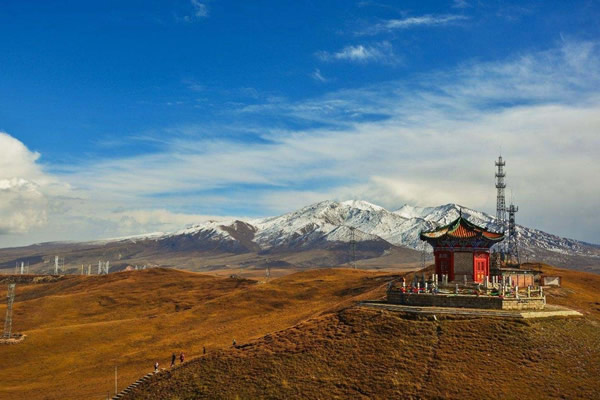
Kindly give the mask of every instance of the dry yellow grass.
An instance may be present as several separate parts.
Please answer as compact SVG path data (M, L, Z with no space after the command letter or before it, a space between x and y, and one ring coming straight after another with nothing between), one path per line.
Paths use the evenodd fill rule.
M550 290L549 300L572 305L585 313L585 318L554 318L538 320L519 320L484 318L420 317L393 312L351 307L329 313L252 342L239 349L220 351L195 360L173 371L153 377L152 381L131 393L126 399L279 399L283 398L330 399L462 399L467 398L490 399L597 399L600 380L600 312L598 308L600 276L591 274L555 269L544 265L545 272L563 275L564 288Z
M223 278L175 270L154 269L88 277L70 276L57 282L18 285L14 313L14 329L29 335L22 344L0 347L0 399L102 399L114 391L114 365L119 367L119 388L123 388L151 369L155 361L167 368L171 353L184 351L191 363L138 393L139 398L286 398L302 396L310 398L412 397L433 398L440 395L463 399L468 391L478 398L509 397L505 381L515 381L522 395L535 399L539 386L548 386L548 397L578 398L589 394L600 382L600 333L600 276L542 266L545 273L563 275L563 288L548 291L549 302L570 306L584 312L584 319L523 322L477 319L412 320L394 313L350 308L356 300L380 298L391 275L357 270L329 269L300 272L261 283L252 280ZM237 350L230 348L234 338L245 347ZM6 294L4 285L0 286L0 299ZM205 345L209 355L200 356ZM492 380L492 391L484 390ZM6 312L2 303L0 316Z
M184 351L188 359L201 354L204 345L208 352L229 347L234 338L241 343L293 325L333 307L343 307L353 297L385 285L379 274L352 270L315 270L289 275L261 285L255 281L214 277L176 270L152 269L99 276L69 276L59 282L18 285L14 311L14 330L28 335L25 341L18 345L0 347L0 398L23 399L106 398L107 392L114 393L114 366L118 364L121 389L151 369L156 360L166 368L172 352ZM0 298L6 298L4 284L0 291ZM5 308L2 304L0 314L4 316Z

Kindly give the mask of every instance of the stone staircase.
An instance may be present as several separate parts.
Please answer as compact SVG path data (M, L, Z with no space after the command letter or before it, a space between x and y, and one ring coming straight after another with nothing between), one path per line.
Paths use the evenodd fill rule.
M163 368L156 372L151 372L147 374L142 377L114 396L111 400L116 400L121 399L125 396L129 394L135 389L142 384L148 382L153 376L164 373L167 370Z

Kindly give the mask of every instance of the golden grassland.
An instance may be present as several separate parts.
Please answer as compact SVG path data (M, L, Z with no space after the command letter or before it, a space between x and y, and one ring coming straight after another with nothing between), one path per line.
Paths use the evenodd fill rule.
M13 330L28 335L22 344L0 347L0 399L101 399L114 392L114 366L117 366L121 389L151 369L156 360L165 368L173 352L184 351L188 359L202 354L203 346L210 352L229 347L233 339L243 342L289 327L330 309L344 307L361 295L371 297L370 292L384 286L388 278L380 274L355 270L315 270L293 274L262 283L255 280L223 278L176 270L159 268L140 271L123 272L100 276L68 276L56 282L17 285L13 317ZM6 298L6 287L2 284L0 298ZM0 307L0 315L4 316L5 304Z
M347 307L323 314L286 329L244 344L237 349L220 350L196 359L185 365L154 377L151 382L135 390L126 398L133 399L280 399L284 398L379 399L401 398L416 399L460 399L469 398L492 399L597 399L600 379L600 277L592 274L555 269L545 265L539 265L546 274L563 276L563 288L548 290L549 302L570 306L584 313L584 318L554 318L534 320L517 320L488 318L418 317L387 311L379 311L358 307Z
M101 276L68 276L56 282L18 285L14 313L14 329L29 336L20 344L0 347L0 399L101 399L114 392L114 365L118 365L120 390L151 370L155 361L168 368L171 352L185 351L189 363L159 376L130 398L163 399L220 398L465 398L594 398L600 381L600 276L539 265L546 275L563 275L563 288L548 290L548 301L583 311L584 318L523 321L477 318L415 318L396 313L355 307L356 300L381 298L392 274L346 269L325 269L300 272L259 283L255 280L223 278L169 269L124 272ZM241 347L233 350L230 342L235 338ZM6 288L1 286L0 298L5 298ZM209 354L202 355L204 345Z

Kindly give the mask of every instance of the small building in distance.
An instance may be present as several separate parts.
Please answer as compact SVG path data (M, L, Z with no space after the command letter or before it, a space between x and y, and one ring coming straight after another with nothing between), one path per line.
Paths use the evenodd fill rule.
M449 281L463 281L465 276L469 282L483 283L490 274L490 248L504 239L504 233L494 232L478 226L463 218L461 214L458 218L447 225L430 230L421 232L420 238L430 244L433 248L435 263L435 273L439 276L447 275Z

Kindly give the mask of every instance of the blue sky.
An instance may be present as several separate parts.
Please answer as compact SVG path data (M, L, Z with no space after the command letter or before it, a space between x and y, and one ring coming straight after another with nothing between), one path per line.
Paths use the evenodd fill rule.
M0 1L0 133L0 167L1 226L0 245L23 244L43 240L94 238L170 229L214 216L261 216L282 213L321 199L363 198L393 210L404 204L429 205L453 202L494 213L493 160L501 149L508 163L508 183L521 210L519 222L554 233L600 243L600 221L594 216L600 192L590 184L598 175L598 140L600 3L596 1L412 1L180 1Z

